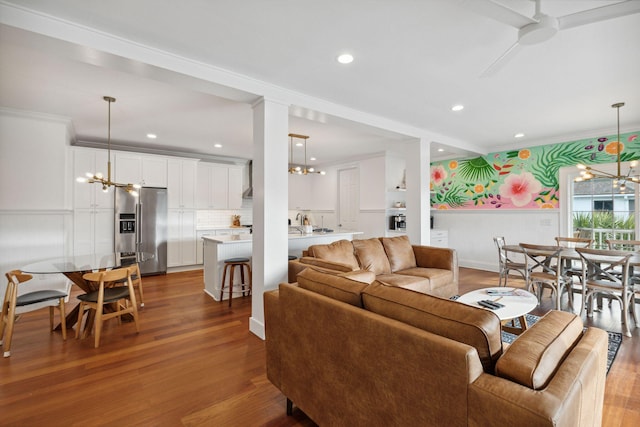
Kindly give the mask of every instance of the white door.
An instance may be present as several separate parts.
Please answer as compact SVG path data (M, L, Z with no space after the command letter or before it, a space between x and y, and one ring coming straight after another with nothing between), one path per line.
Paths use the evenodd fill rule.
M348 168L350 169L339 170L338 175L339 203L338 210L338 226L347 229L354 230L358 229L359 197L359 170L356 168Z

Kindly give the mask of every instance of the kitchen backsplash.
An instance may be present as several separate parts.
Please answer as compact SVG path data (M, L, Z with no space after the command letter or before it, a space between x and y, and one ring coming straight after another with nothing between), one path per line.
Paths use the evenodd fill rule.
M244 208L233 210L197 210L197 228L201 229L204 227L227 227L232 225L232 215L240 215L240 221L242 225L252 225L252 207L242 207Z

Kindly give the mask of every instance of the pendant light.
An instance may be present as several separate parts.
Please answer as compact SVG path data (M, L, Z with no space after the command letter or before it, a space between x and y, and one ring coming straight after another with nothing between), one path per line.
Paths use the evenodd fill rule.
M106 178L99 172L95 173L87 172L85 177L79 177L75 180L78 182L95 183L101 184L103 192L108 192L110 187L123 188L129 193L134 196L138 196L137 190L142 187L138 184L121 184L111 181L111 154L110 150L111 134L111 103L116 102L115 98L108 96L104 96L103 99L108 102L108 132L107 145L108 151L107 174Z
M324 171L317 171L312 167L308 167L307 160L307 141L309 136L297 134L290 133L288 135L290 139L290 144L289 165L288 172L291 174L297 174L306 175L311 173L315 173L323 175L327 173ZM297 165L294 161L293 150L294 145L293 141L294 137L296 139L303 139L304 142L301 144L299 143L295 145L304 145L304 166Z
M621 192L625 192L627 181L640 182L640 177L636 174L634 169L637 164L636 160L630 162L630 169L624 176L621 172L621 157L622 145L620 141L620 108L624 106L625 102L620 102L612 105L611 107L617 109L617 139L616 143L617 159L617 173L615 174L608 173L583 164L578 164L577 167L581 169L580 176L574 179L575 182L587 181L596 178L603 178L612 179L614 188L618 187Z

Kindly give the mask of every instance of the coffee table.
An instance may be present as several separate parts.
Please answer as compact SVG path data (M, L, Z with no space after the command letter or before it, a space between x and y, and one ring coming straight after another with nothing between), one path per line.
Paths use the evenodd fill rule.
M499 287L492 287L490 288L483 288L466 293L459 297L457 301L476 307L485 308L478 304L478 301L485 300L490 300L498 302L505 306L495 310L491 310L498 316L502 323L504 331L518 335L527 329L526 314L533 310L538 304L537 296L525 290L519 288ZM519 320L520 327L508 326L507 323L516 318ZM490 294L490 291L501 293L501 295Z

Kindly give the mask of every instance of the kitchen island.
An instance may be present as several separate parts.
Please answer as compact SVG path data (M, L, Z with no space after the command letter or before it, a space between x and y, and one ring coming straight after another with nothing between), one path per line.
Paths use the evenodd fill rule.
M252 258L252 234L240 234L238 235L210 235L202 236L204 247L204 272L205 292L218 302L220 298L221 282L225 259L240 257ZM354 235L364 234L358 231L341 230L336 232L303 234L288 234L288 254L300 257L303 251L313 244L326 244L340 240L352 240ZM236 283L240 283L239 272L236 272ZM224 299L228 298L228 294L225 290Z

